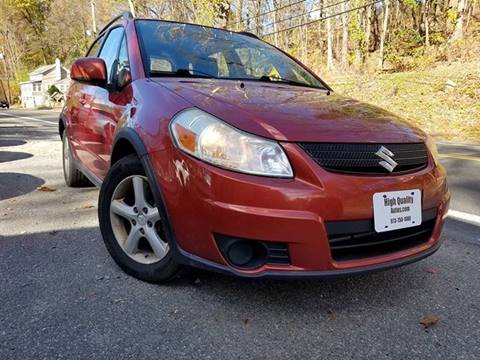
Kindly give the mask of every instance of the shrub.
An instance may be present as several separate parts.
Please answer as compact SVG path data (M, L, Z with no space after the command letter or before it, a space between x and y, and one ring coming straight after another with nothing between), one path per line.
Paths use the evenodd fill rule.
M415 58L422 55L424 50L422 36L414 29L395 29L391 35L389 40L386 45L385 54L385 59L395 71L410 70L415 66Z

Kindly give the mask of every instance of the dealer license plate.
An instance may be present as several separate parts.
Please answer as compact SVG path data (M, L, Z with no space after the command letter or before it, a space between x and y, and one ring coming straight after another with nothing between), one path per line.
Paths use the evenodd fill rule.
M413 190L396 191L376 193L373 196L374 224L376 232L384 232L421 225L422 219L422 201L421 192L418 188Z

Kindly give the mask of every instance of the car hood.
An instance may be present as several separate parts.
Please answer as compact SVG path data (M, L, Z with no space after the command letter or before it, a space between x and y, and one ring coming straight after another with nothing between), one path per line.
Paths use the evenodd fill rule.
M244 131L281 141L304 142L368 142L391 143L421 142L425 140L425 134L398 117L378 107L364 103L333 93L329 94L324 90L304 87L248 81L243 82L228 80L162 78L155 80L197 107Z

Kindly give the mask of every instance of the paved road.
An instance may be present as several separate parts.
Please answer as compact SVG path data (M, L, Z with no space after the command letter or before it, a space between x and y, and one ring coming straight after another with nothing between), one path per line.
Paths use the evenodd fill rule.
M475 222L480 212L480 146L441 145L442 161L450 171L450 186L453 194L452 205L459 215L446 221L444 246L432 257L409 266L381 273L327 281L249 281L192 270L186 276L167 286L146 284L127 276L119 270L107 254L100 237L96 215L97 189L71 189L64 186L61 171L61 150L56 125L57 114L46 111L28 112L13 110L0 113L0 359L93 359L234 358L335 358L451 358L479 359L480 348L480 223ZM441 319L436 326L426 330L418 323L427 314ZM35 189L45 184L57 191L44 193Z

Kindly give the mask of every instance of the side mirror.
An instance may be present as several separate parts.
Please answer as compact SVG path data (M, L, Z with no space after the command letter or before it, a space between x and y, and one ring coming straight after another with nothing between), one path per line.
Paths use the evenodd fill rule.
M107 78L107 72L106 65L103 59L92 57L87 58L80 58L75 61L72 66L70 75L71 79L77 81L89 84L100 86L106 86L108 81Z

